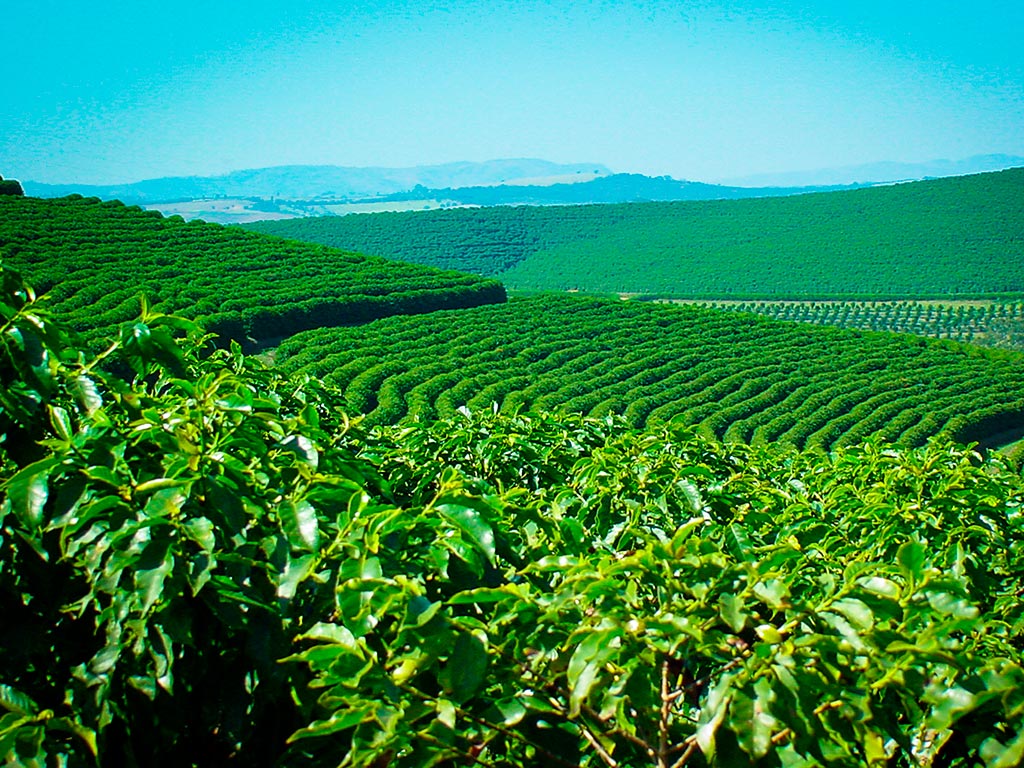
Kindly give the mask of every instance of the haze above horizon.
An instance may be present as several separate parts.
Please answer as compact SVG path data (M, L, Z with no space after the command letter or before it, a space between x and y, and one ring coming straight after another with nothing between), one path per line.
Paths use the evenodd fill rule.
M1024 155L1024 58L1018 49L1024 9L1018 2L798 2L787 0L679 2L481 2L454 0L443 7L417 0L360 4L315 0L231 2L158 6L112 0L101 11L89 4L42 0L5 9L4 51L9 73L0 92L0 174L45 183L111 184L164 176L213 175L239 169L292 164L399 167L519 157L604 164L613 170L706 181L758 174L890 161L913 162L996 153Z

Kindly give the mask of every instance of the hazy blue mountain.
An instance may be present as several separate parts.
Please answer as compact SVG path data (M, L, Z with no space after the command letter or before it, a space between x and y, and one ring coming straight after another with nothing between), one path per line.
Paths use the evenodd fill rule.
M976 155L960 160L935 160L921 163L881 162L852 166L801 171L759 174L721 180L721 183L744 187L862 184L878 183L962 175L1001 170L1007 168L1024 166L1024 157L1001 154Z
M98 186L74 184L49 185L28 181L23 183L27 194L40 197L56 197L74 193L107 199L114 198L133 204L220 197L259 198L279 198L291 200L342 199L374 197L408 190L418 185L430 187L458 187L497 184L519 180L587 173L609 174L609 170L601 164L562 164L536 159L502 159L482 162L456 162L440 165L397 168L292 165L236 171L225 175L208 177L172 177L139 181L127 184Z
M382 202L396 202L425 199L439 200L451 204L484 206L503 205L538 205L702 200L779 196L840 189L847 189L858 185L843 185L800 187L771 187L751 188L719 185L674 179L667 176L651 177L638 174L613 174L584 182L541 185L507 185L473 186L458 188L430 188L423 186L378 198Z

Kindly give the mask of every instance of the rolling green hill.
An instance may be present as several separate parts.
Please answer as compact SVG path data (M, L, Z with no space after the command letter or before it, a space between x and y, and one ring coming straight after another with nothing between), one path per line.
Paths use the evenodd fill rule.
M277 348L277 364L287 372L305 372L342 389L351 406L376 423L450 416L463 406L484 411L496 403L503 411L554 410L594 415L621 414L635 427L678 418L722 439L756 443L777 442L824 447L853 443L872 435L913 446L940 432L965 440L989 440L998 434L1024 426L1024 388L1020 356L904 336L823 328L701 308L549 295L515 300L503 305L378 321L358 327L317 330L296 335Z
M421 263L499 277L510 289L638 293L707 298L756 297L826 298L831 297L913 298L1024 292L1024 168L1005 171L856 190L767 199L528 208L495 208L321 218L251 224L254 230Z
M469 306L504 300L504 288L496 281L314 245L304 244L200 222L191 222L93 198L72 197L50 200L0 195L0 257L39 287L79 330L93 335L138 315L140 295L145 295L153 309L177 312L202 321L208 329L239 340L276 338L305 329L363 321L387 315Z

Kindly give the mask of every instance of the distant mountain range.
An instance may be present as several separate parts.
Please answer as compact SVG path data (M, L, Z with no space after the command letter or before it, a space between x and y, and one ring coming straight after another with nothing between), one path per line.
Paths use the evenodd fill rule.
M372 202L387 203L426 200L439 200L451 206L540 205L733 199L757 197L785 196L802 193L852 188L859 185L844 185L797 187L769 187L747 188L673 179L667 176L651 177L638 174L613 174L578 183L557 183L542 185L500 185L437 189L419 186L407 191L380 197ZM370 203L366 200L355 202Z
M759 174L720 180L722 184L748 187L779 186L783 187L882 183L973 174L1024 166L1024 157L1004 154L986 154L959 160L937 160L919 163L881 162L852 166L802 171Z
M847 188L851 185L747 188L632 174L613 174L602 164L561 164L535 159L456 163L408 168L358 168L334 166L285 166L239 171L215 177L173 177L106 186L23 183L27 194L37 197L55 197L78 194L142 205L170 214L222 223L241 223L258 220L388 210L416 210L450 207L509 205L544 205L723 199L778 196Z
M632 174L614 174L600 163L561 164L538 159L506 159L399 168L291 165L243 170L212 177L189 176L144 180L129 184L97 186L22 182L26 194L37 197L58 197L75 193L144 206L189 219L199 218L218 223L242 223L260 220L397 210L422 210L451 207L510 205L542 205L730 199L785 196L933 177L963 175L1024 165L1024 156L984 155L957 161L940 160L917 164L888 162L842 168L751 176L717 184Z
M311 201L364 199L406 191L420 185L433 188L482 186L579 175L588 179L611 174L602 164L562 164L536 159L503 159L483 162L457 162L439 165L396 168L293 165L243 170L212 177L189 176L160 178L119 185L42 184L30 181L22 182L27 195L39 197L57 197L75 193L107 199L115 198L129 204L143 204L211 198L255 198Z

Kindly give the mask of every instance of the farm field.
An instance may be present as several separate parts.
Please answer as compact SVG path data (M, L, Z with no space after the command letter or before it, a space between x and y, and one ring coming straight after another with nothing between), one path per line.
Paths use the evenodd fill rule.
M350 418L338 392L314 377L282 377L237 350L211 350L200 327L150 311L110 344L122 366L113 371L74 341L17 276L4 267L0 298L5 313L0 340L0 609L0 753L14 765L145 765L414 766L467 758L493 765L629 766L684 766L825 765L937 765L1012 768L1024 754L1023 484L1004 464L941 440L911 451L877 439L829 453L723 443L677 420L633 430L620 420L541 411L531 414L458 413L451 419L372 429ZM871 366L876 345L896 356L905 341L697 309L559 298L531 313L531 300L425 317L511 312L522 334L559 322L600 346L610 333L569 315L613 316L631 334L683 325L733 337L738 356L750 341L787 367L785 346L772 337L799 331L812 353L819 337L837 357L860 341ZM939 343L917 342L922 358L964 355ZM908 376L925 369L906 359Z
M50 200L0 195L0 254L8 265L22 272L77 329L95 337L138 315L143 294L154 309L179 313L202 321L208 329L237 340L277 338L304 329L365 320L384 315L481 304L505 299L504 289L497 281L313 245L291 242L201 222L192 222L93 198L70 197Z
M716 310L558 295L514 299L507 304L417 317L385 319L357 327L318 330L296 335L279 346L275 363L285 371L306 373L342 389L351 407L365 414L370 423L387 424L410 418L428 420L452 416L459 408L556 411L602 416L614 412L636 427L678 419L720 439L758 444L774 442L829 448L874 436L915 446L940 432L971 441L1024 426L1024 383L1020 376L1021 356L888 334L863 333L787 323Z
M948 302L939 300L907 301L848 301L808 302L794 301L770 302L679 300L673 301L729 311L750 312L777 319L861 330L894 332L946 339L989 347L1024 350L1024 303L1017 301L981 300Z
M499 277L509 289L655 294L683 298L907 300L1009 294L1019 298L1024 289L1024 168L849 191L750 200L433 211L253 223L247 227L263 232L425 264Z
M949 336L1019 319L1020 301L769 303L709 307L551 293L510 299L498 281L155 215L113 202L0 200L0 758L14 765L258 765L380 768L464 762L498 766L861 766L873 764L1012 767L1024 760L1024 582L1024 486L1017 457L988 451L1024 431L1024 355L955 341L781 321L749 310L886 325ZM236 345L214 345L207 328L238 338L284 336L268 367ZM14 267L49 292L39 300Z

